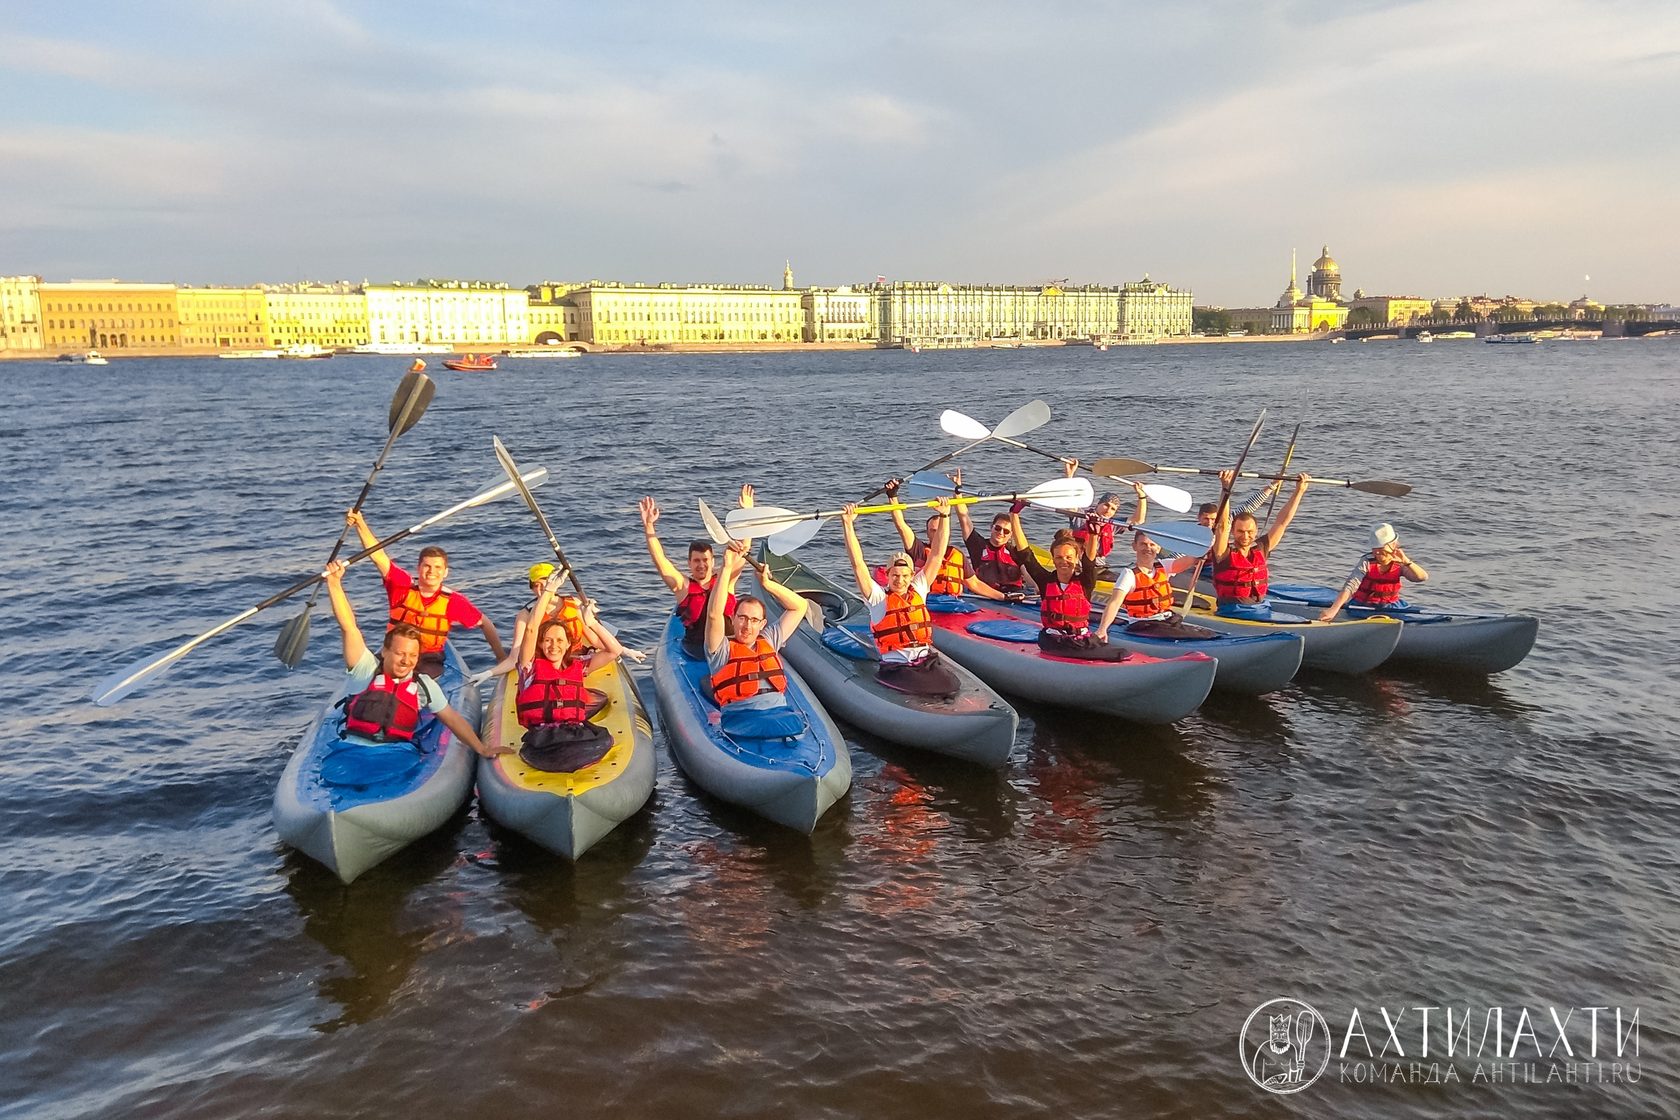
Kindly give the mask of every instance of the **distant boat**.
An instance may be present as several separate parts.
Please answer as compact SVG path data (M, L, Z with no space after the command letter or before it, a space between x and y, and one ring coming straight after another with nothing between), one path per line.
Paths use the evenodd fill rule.
M493 371L498 368L495 359L490 355L467 354L462 357L445 359L443 364L446 369L469 372L480 371Z
M100 355L97 351L91 350L83 354L67 353L58 355L56 362L67 363L97 365L108 365L108 360Z
M452 347L447 344L401 343L369 343L352 348L351 353L390 356L403 356L429 354L447 354L452 352Z
M1434 337L1430 331L1420 331L1416 337L1416 341L1423 343L1429 343L1434 341Z
M290 359L301 360L330 358L334 356L334 351L316 344L298 344L284 348L278 356L283 359Z
M560 345L551 345L535 348L509 349L501 352L502 356L509 358L576 358L582 356L582 351L572 347Z
M1472 339L1478 336L1472 331L1453 331L1433 335L1434 339L1438 341L1445 340L1453 340Z
M282 356L282 351L278 349L255 349L253 350L231 350L219 353L217 357L227 359L275 359Z
M1537 344L1543 340L1534 334L1524 333L1514 334L1497 334L1489 336L1484 340L1488 343L1515 344Z

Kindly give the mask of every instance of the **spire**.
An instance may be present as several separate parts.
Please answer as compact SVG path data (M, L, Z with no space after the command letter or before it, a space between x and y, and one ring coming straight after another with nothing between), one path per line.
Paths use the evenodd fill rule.
M1297 271L1296 250L1292 247L1291 256L1291 273L1290 288L1296 287L1297 281Z
M794 285L793 273L791 267L791 260L785 260L783 279L783 290L792 290Z

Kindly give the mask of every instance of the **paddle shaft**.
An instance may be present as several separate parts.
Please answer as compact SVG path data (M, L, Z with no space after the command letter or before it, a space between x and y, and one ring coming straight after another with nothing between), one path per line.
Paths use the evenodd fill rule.
M1301 425L1298 421L1290 438L1282 464L1279 470L1280 475L1286 474L1292 459ZM1265 521L1269 527L1280 490L1274 490L1266 512Z
M581 600L587 601L588 597L573 567L567 558L548 520L524 480L518 467L497 436L492 439L498 460L522 498L537 520L558 561Z
M1393 487L1405 486L1409 492L1410 487L1405 484L1371 481L1347 480L1323 477L1312 475L1307 478L1310 483L1316 485L1332 485L1358 489L1374 485ZM1170 473L1218 476L1224 472L1211 468L1192 468L1157 465L1148 465L1149 473ZM1281 474L1271 474L1248 471L1238 471L1236 477L1251 479L1286 481L1292 481L1295 476Z
M1262 408L1247 443L1239 456L1233 474L1233 484L1222 485L1221 496L1214 518L1215 534L1227 512L1235 477L1245 477L1242 468L1250 451L1258 437L1265 422L1266 410ZM1199 556L1189 579L1182 613L1188 617L1194 600L1196 585L1202 569L1211 553L1211 549ZM1206 473L1220 474L1215 471Z
M921 473L943 464L995 437L989 435L982 439L973 441L956 450L943 455L912 472L912 475ZM887 485L881 485L858 499L864 503L877 496L886 493Z
M1011 493L986 496L956 496L944 499L932 499L921 502L910 503L898 502L868 506L857 506L854 513L865 514L936 508L941 500L949 502L952 506L991 501L1010 501L1025 496ZM739 519L732 528L739 529L751 529L761 526L782 525L791 520L785 514L766 518L756 523L750 519ZM840 516L845 511L838 510L798 515L798 521L828 519Z

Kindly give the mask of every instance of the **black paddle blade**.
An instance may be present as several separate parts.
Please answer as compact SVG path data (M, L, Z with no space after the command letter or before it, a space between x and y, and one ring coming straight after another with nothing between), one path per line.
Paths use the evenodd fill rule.
M1398 482L1378 480L1354 481L1347 484L1350 489L1383 496L1397 498L1406 496L1414 489L1411 485Z
M1154 469L1153 465L1139 460L1128 458L1103 458L1090 465L1090 470L1096 475L1108 477L1119 477L1131 475L1153 473Z
M435 383L423 373L410 371L404 377L392 399L388 415L388 430L397 435L405 433L413 427L424 414L435 392Z
M307 649L310 635L310 612L307 610L290 619L284 624L277 638L274 650L275 657L289 669L294 669L299 665Z

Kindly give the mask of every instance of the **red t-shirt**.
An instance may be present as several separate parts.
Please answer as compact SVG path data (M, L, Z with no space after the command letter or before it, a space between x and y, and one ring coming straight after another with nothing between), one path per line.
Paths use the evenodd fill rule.
M462 593L445 589L449 595L446 616L452 625L470 628L479 626L482 620L482 614ZM409 591L414 586L413 579L407 571L392 562L384 578L389 606L393 608L401 604Z

